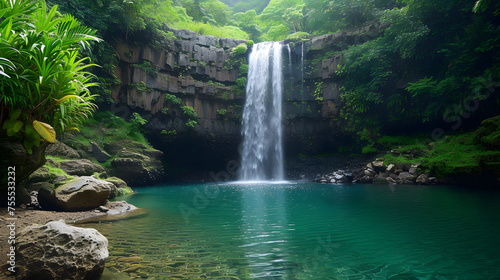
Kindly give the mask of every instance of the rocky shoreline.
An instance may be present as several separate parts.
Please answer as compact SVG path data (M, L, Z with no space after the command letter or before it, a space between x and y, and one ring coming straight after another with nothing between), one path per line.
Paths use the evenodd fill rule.
M17 237L25 230L29 227L35 225L44 225L48 223L61 220L66 224L76 226L89 222L96 222L102 220L121 219L142 214L145 210L136 207L123 201L108 202L100 208L87 211L67 212L41 210L24 206L15 209L16 227L15 231ZM8 266L7 262L8 246L0 246L0 261L2 264L0 271L0 279L17 279L7 270ZM0 223L7 224L8 208L0 208ZM0 240L7 240L10 233L10 229L6 227L0 227Z
M421 184L423 185L436 184L441 181L427 173L421 170L421 165L417 164L409 165L395 165L393 164L385 165L383 160L375 160L367 164L362 168L341 170L341 169L324 175L318 174L314 180L314 182L323 183L356 183L391 184Z
M8 240L11 235L15 240L15 257L15 276L7 269L11 266L9 260L10 246L0 246L0 258L1 264L0 279L100 279L108 255L107 238L95 230L77 226L86 223L123 219L146 212L124 201L109 201L134 193L128 184L136 186L155 181L162 177L164 172L160 160L162 153L144 144L127 139L107 145L102 150L96 142L73 141L67 139L66 144L61 142L48 146L46 153L47 158L45 164L19 183L16 188L14 215L10 215L8 208L0 208L0 222L7 226L11 221L6 218L16 218L13 229L6 226L0 228L0 240Z

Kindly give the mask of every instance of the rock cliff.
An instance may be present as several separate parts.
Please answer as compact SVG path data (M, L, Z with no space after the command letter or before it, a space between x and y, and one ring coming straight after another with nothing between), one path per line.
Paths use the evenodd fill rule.
M111 91L115 103L112 108L118 116L126 117L134 112L140 112L148 121L148 130L152 133L154 146L165 152L166 158L177 164L205 169L223 167L229 160L238 160L238 146L241 142L241 117L244 104L244 87L248 54L251 50L253 42L199 35L187 30L178 30L165 27L165 31L173 32L176 39L160 50L147 46L132 46L118 41L115 46L120 61L114 75L122 82ZM287 154L295 155L299 153L319 153L336 145L340 129L336 119L340 105L338 77L335 72L341 61L341 53L348 46L361 43L380 35L381 26L371 25L356 31L323 35L304 42L283 42L284 69L284 122ZM194 114L189 113L188 107L193 107Z

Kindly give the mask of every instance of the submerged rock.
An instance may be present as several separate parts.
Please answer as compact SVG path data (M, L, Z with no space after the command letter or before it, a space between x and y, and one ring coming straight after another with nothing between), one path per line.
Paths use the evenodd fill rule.
M42 188L38 193L38 202L43 209L70 211L81 211L93 209L98 207L106 202L115 186L112 183L92 177L83 176L73 179L58 187L54 190L52 189Z
M49 222L44 225L32 225L27 227L21 231L16 239L17 249L16 259L17 263L17 279L22 280L34 279L41 280L45 279L58 280L71 280L84 279L88 280L99 279L104 269L106 259L108 258L108 240L101 234L97 230L89 228L82 228L70 226L61 220Z

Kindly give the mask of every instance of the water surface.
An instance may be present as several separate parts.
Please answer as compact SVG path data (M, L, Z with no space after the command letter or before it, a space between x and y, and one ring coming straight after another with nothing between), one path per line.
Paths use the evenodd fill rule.
M255 184L213 184L136 188L137 193L126 200L130 203L148 209L148 214L133 219L90 225L101 231L109 240L110 258L106 266L112 271L121 271L128 276L148 279L439 279L500 279L500 192L448 187L353 185L325 185L309 183ZM131 260L123 257L136 257Z

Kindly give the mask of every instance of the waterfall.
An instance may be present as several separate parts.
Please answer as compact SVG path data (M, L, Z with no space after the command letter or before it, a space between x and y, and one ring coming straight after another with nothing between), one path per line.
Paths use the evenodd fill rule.
M282 113L282 46L281 42L263 42L254 45L249 58L249 68L246 89L246 99L243 113L242 134L244 138L243 145L240 179L246 181L274 180L279 181L284 179L281 117Z

